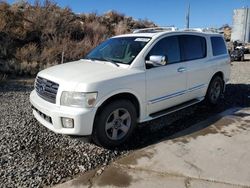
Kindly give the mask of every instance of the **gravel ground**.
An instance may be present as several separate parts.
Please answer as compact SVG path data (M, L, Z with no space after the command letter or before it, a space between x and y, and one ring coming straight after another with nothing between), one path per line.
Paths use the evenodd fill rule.
M18 81L7 81L0 84L0 110L1 114L0 119L0 187L41 187L54 185L63 182L89 170L100 166L104 166L117 157L125 154L134 149L141 148L154 143L170 138L173 134L209 117L214 114L235 106L250 106L250 61L244 62L234 62L232 68L232 77L230 82L227 86L227 91L219 106L215 109L211 109L202 104L196 105L189 108L144 124L140 124L136 130L130 142L123 148L118 151L103 149L85 141L82 137L74 138L67 136L55 134L42 126L31 115L31 110L29 102L29 94L33 87L30 82Z
M89 143L86 143L82 138L72 138L68 136L60 135L54 133L45 128L36 121L31 115L32 113L29 102L29 94L33 87L21 84L11 82L7 82L0 86L0 110L1 114L0 123L0 180L0 187L42 187L46 185L51 185L59 183L63 179L75 176L75 175L89 170L101 165L106 165L113 159L125 152L112 151L101 148Z

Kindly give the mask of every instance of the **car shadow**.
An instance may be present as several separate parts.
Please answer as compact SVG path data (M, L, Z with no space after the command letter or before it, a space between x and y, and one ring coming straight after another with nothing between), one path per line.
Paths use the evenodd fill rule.
M208 127L217 121L222 117L217 115L222 112L231 108L240 107L250 107L250 84L228 84L226 87L226 92L219 105L215 107L208 107L204 102L187 108L171 114L146 123L139 124L135 131L132 137L128 142L117 150L131 150L140 149L163 141L177 138L197 132L204 129ZM203 124L197 127L193 126L208 119L210 118L212 120L208 123Z

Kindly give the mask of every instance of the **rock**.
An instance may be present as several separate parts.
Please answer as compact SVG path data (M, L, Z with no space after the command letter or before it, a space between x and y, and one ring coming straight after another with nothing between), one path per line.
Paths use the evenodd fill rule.
M100 166L108 165L111 161L122 155L128 154L128 150L140 148L158 142L163 139L167 139L172 135L194 124L207 118L213 114L222 111L233 106L250 106L249 96L250 74L250 69L249 62L235 62L232 67L231 81L229 83L224 97L221 103L217 108L212 110L201 104L172 114L147 123L139 124L132 138L124 147L119 150L108 150L97 146L84 140L54 133L49 130L37 122L33 117L29 101L29 95L34 85L23 84L19 82L7 81L0 83L0 110L1 114L0 123L0 187L39 187L52 186L67 179L73 178L77 174L82 173ZM99 169L97 174L101 174L103 169Z

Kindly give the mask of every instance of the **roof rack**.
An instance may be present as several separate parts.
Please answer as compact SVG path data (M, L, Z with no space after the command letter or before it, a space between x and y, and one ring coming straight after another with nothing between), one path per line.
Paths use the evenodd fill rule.
M203 29L201 28L184 28L186 29L181 29L181 31L190 31L203 32Z
M152 28L135 29L133 32L134 33L154 33L168 31L175 31L179 30L175 27L154 27Z
M213 28L185 28L187 29L182 29L179 31L192 31L201 32L205 32L210 33L208 32L213 33L221 33L220 30Z
M188 31L193 32L210 33L221 33L221 31L215 28L189 28L179 29L176 27L172 27L173 26L169 27L154 27L150 28L136 29L132 32L135 33L155 33L169 31L169 32L172 31Z

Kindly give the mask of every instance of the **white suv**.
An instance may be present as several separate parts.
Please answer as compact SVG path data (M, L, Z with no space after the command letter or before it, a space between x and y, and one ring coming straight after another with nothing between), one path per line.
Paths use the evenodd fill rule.
M118 36L108 39L90 52L85 58L78 61L55 66L39 72L35 82L35 89L30 96L34 116L44 126L57 133L72 135L92 135L94 142L105 147L117 147L129 139L137 123L148 121L197 103L205 99L208 103L213 105L217 104L225 88L225 83L229 80L230 70L230 60L223 37L219 34L190 31L167 31L155 29L144 30L135 33Z

